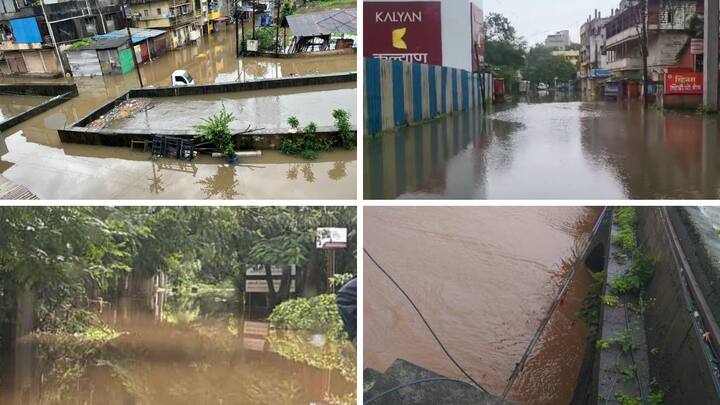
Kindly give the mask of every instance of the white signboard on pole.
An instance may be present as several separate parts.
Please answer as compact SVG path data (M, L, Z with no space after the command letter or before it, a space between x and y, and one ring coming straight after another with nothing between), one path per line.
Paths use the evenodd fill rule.
M334 249L347 248L348 245L347 240L347 228L317 228L316 247L319 249Z

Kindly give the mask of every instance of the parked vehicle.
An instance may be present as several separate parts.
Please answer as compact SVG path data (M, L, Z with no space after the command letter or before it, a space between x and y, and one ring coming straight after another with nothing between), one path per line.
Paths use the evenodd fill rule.
M171 78L171 86L175 87L190 86L195 84L193 79L191 75L187 71L183 70L177 70L172 73Z
M539 83L537 86L537 90L540 91L547 91L549 90L549 86L547 84L543 83Z

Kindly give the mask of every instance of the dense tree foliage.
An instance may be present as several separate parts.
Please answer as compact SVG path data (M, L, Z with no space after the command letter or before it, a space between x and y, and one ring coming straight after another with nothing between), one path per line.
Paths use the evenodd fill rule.
M541 82L548 83L553 83L556 76L561 81L567 81L576 79L576 67L563 57L551 55L551 50L538 43L528 51L526 42L519 37L508 18L499 14L491 13L486 20L486 59L495 77L502 78L511 89L518 80L518 73L522 73L523 79L528 80L536 84ZM575 49L574 45L569 49Z
M356 216L354 208L336 207L125 207L8 207L0 210L0 329L7 339L15 319L19 297L29 294L34 304L35 317L40 328L53 328L55 320L85 307L89 301L125 293L138 281L146 280L163 271L170 285L233 283L241 287L247 266L296 265L300 268L301 286L311 295L323 292L326 287L324 252L315 248L315 230L321 226L348 227L351 248L337 251L338 272L355 273L356 237ZM284 282L281 291L272 297L271 308L288 296L288 285Z
M552 50L541 45L537 45L529 51L527 58L527 65L523 70L523 77L528 80L534 83L544 83L553 84L556 78L558 82L565 82L577 79L577 67L563 57L552 55Z
M525 64L526 49L526 44L522 39L517 37L515 29L507 18L500 14L494 13L490 13L486 20L486 62L491 66L494 76L503 79L510 86L517 81L517 73Z

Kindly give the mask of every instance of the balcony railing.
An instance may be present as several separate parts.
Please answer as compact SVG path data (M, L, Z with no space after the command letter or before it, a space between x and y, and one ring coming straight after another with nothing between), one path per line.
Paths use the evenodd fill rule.
M614 71L629 70L636 70L642 68L642 59L638 57L634 58L624 58L616 60L612 62L608 62L607 65L608 70Z

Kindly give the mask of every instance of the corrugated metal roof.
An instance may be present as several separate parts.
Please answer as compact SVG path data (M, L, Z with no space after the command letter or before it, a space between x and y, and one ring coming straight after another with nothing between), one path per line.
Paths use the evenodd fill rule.
M134 28L130 28L134 45L149 38L153 38L162 35L167 32L163 30L150 29ZM116 38L123 38L127 41L127 30L125 29L113 31L105 34L96 35L91 38L94 40Z
M68 51L85 50L92 50L115 49L128 44L127 37L126 35L124 38L119 37L117 38L103 38L95 40L95 38L91 44L70 50Z
M328 35L336 33L357 33L357 12L355 8L347 8L349 9L336 10L314 13L301 14L286 16L283 22L283 26L290 28L294 36L303 37L324 35Z

